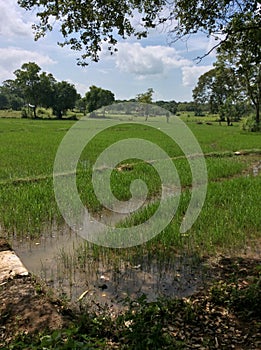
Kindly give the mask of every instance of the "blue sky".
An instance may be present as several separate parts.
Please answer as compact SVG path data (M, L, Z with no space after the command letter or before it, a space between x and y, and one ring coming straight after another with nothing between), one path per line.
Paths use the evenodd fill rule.
M44 71L52 73L57 80L65 80L74 84L78 92L83 96L92 84L112 91L117 99L130 99L150 88L154 89L154 100L165 100L188 101L192 100L192 90L195 86L199 76L212 68L215 57L213 53L198 63L194 59L204 54L213 46L213 39L198 35L185 41L169 45L167 35L163 30L154 30L147 39L142 40L130 39L119 41L117 54L110 56L106 51L102 52L100 61L83 68L77 65L76 59L80 55L66 47L62 48L55 43L61 38L59 32L55 30L42 39L35 42L31 26L36 21L34 12L29 12L22 9L16 4L16 0L0 0L0 83L7 79L14 79L13 72L26 62L35 61Z

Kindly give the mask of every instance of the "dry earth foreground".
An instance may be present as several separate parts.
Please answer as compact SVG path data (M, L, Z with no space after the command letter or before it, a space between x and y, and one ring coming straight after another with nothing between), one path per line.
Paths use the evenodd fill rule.
M71 309L59 300L33 276L27 271L6 242L0 239L0 349L7 349L113 349L235 349L256 350L261 349L261 257L247 254L236 257L221 257L209 263L209 267L213 270L215 278L210 283L208 287L202 288L195 294L188 298L172 300L160 300L154 303L148 303L143 300L130 304L130 310L123 315L91 315L87 324L83 324L81 312L71 305ZM34 348L28 341L21 342L16 339L31 339L33 344L35 338L40 339L39 333L48 336L60 328L59 339L50 346L43 346L40 340ZM77 325L77 331L71 332L69 337L67 330L73 325ZM93 340L91 346L84 344L84 340L89 337ZM74 345L70 347L69 343Z

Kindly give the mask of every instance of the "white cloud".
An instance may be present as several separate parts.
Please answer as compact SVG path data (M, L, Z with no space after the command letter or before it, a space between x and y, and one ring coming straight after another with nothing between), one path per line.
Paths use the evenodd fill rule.
M121 71L133 74L140 78L150 75L156 75L154 76L163 75L170 69L173 68L178 68L186 65L191 65L191 61L188 60L181 57L174 48L159 45L153 46L142 47L140 43L118 43L118 52L115 56L116 63L116 67Z
M182 67L182 80L183 86L195 86L199 77L214 67L212 66L198 66L194 65L192 66L188 66Z
M0 83L5 80L13 78L13 73L15 70L20 68L23 63L32 62L36 62L42 69L42 65L56 64L56 62L46 55L36 52L18 48L14 47L8 47L6 48L0 48Z
M16 37L32 37L32 27L31 29L32 22L26 21L24 15L25 11L18 7L17 3L13 0L9 1L4 0L0 0L0 35L6 40L10 40ZM28 20L31 17L28 12Z

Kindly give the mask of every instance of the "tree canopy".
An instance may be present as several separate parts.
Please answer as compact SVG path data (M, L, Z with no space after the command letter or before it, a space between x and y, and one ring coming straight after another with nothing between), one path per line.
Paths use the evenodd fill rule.
M17 79L11 80L12 79L6 80L0 88L0 108L7 108L11 106L12 108L18 106L20 107L25 105L33 107L34 118L36 118L36 108L39 106L47 108L52 108L55 115L60 118L69 109L74 108L76 100L78 98L76 89L73 85L65 81L57 82L53 75L45 72L41 72L41 68L34 62L23 63L20 69L17 69L14 73Z
M18 0L19 5L27 10L37 9L37 15L40 21L34 25L35 35L37 39L53 29L53 23L59 26L63 39L60 45L69 45L71 49L84 52L78 62L80 64L86 64L87 57L97 62L103 44L107 44L108 50L112 53L117 50L116 45L119 38L125 38L133 35L138 38L146 37L150 29L165 23L168 32L174 40L202 31L208 35L222 35L224 41L228 40L238 33L252 31L260 34L260 19L261 11L260 0L215 0L211 1L191 0L130 0L114 1L94 0L90 1L72 0L63 1L57 0ZM251 27L245 26L245 22L251 18L256 20ZM133 19L136 15L139 19L138 27ZM257 34L256 38L260 42L261 38Z
M65 81L60 81L62 82L57 82L55 85L54 92L53 105L52 105L54 113L59 119L61 119L68 109L73 109L75 106L76 101L78 96L77 97L77 92L74 86L74 85L71 84Z
M86 94L84 99L85 99L87 110L88 112L92 112L104 106L112 104L115 100L114 94L111 91L100 88L93 85L94 86L91 86L89 91Z
M193 92L193 96L196 102L202 103L207 102L210 104L212 111L217 111L221 114L236 114L240 117L240 112L241 108L236 109L236 105L242 104L242 101L249 101L255 110L255 117L256 129L260 129L260 114L261 92L261 45L259 45L261 37L261 29L258 31L254 29L260 24L260 19L249 15L243 15L241 18L235 19L231 25L247 28L245 31L234 33L233 38L229 38L221 44L218 49L217 60L215 68L204 74L199 78L198 83Z
M238 83L241 87L243 92L247 95L250 102L255 107L255 121L258 126L260 122L261 86L261 22L260 18L245 15L240 18L238 18L235 25L242 27L248 28L248 30L241 32L234 33L233 40L231 38L221 45L218 51L218 61L222 62L233 71L237 78ZM260 28L259 31L254 29L258 24Z
M146 103L148 104L152 103L152 97L154 92L153 88L148 88L148 89L145 93L141 93L136 96L136 101L142 103Z

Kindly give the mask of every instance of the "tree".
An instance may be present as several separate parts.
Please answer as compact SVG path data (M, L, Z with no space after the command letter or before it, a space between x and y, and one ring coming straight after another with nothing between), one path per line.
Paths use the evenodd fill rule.
M193 90L193 98L196 104L208 104L210 108L210 112L213 113L218 113L219 100L223 100L223 96L220 96L214 87L218 85L216 83L215 85L216 73L216 69L211 69L211 70L205 73L199 77L196 87Z
M41 69L37 64L33 62L29 62L22 65L21 69L16 70L14 73L16 77L15 84L20 89L25 101L28 105L32 105L33 108L34 118L36 118L36 108L39 104L40 98L40 80L39 73Z
M0 108L1 110L6 109L10 108L9 107L9 102L8 98L5 94L0 92Z
M197 87L193 91L193 95L196 100L205 99L207 94L209 99L216 100L219 111L224 114L236 114L240 116L240 112L244 110L242 107L243 102L248 99L251 103L255 110L255 119L256 129L260 129L260 114L261 92L261 35L260 18L259 16L261 7L259 6L258 10L252 13L247 12L233 18L227 26L229 32L233 32L233 36L229 36L223 41L218 49L217 62L215 65L215 69L200 77Z
M65 114L68 109L74 108L78 95L74 85L70 84L65 81L57 82L53 75L45 72L41 72L41 68L34 62L30 62L28 63L24 63L21 68L15 71L16 79L6 81L4 87L10 91L10 93L17 92L23 97L26 104L33 107L34 116L36 119L36 109L38 105L46 108L52 108L54 113L58 118L62 118L63 114Z
M152 97L154 92L153 88L150 88L146 91L148 92L138 94L136 97L136 101L142 103L146 103L151 104L152 102Z
M177 102L173 100L171 101L165 101L159 100L161 101L156 101L155 103L156 105L169 111L173 114L176 114L177 110L177 106L178 106Z
M56 83L58 82L56 80L51 73L47 74L46 72L42 72L40 76L40 82L39 87L40 93L39 102L42 107L48 108L53 107L55 102L54 100Z
M71 109L75 107L75 104L78 96L75 87L71 84L65 81L61 81L63 82L57 82L54 86L54 91L53 102L52 100L53 106L52 104L54 114L60 119L61 119L68 109Z
M104 106L106 106L112 104L115 100L114 94L111 91L100 88L93 85L94 86L91 86L89 91L86 93L85 98L87 108L87 112L92 112Z
M218 60L224 62L224 64L232 70L237 79L237 80L245 94L253 105L255 110L255 123L258 130L260 127L260 115L261 93L261 47L260 43L261 39L261 26L258 32L254 28L259 24L260 27L260 18L246 14L240 18L238 18L231 22L231 27L238 28L246 27L246 31L234 33L233 40L229 39L220 46L218 53Z
M85 97L82 98L80 94L77 95L77 99L75 105L75 106L79 111L84 113L86 110L86 101Z
M34 118L36 118L36 112L37 106L42 106L47 108L53 106L54 86L56 81L52 74L48 74L45 72L40 73L41 69L37 64L33 62L24 63L21 68L15 71L16 79L13 81L9 81L7 82L13 90L18 92L28 106L31 105L33 109Z
M152 96L154 92L153 88L149 88L146 93L141 93L137 95L135 100L140 103L143 103L144 105L139 107L142 109L140 110L145 116L145 121L147 121L149 114L149 108L148 104L151 104L152 102Z
M14 81L15 80L6 80L0 88L1 102L2 100L0 109L5 109L9 108L15 110L19 110L23 106L24 102L22 98L21 92L17 87Z
M197 84L193 91L193 96L195 103L199 105L204 103L210 105L210 113L219 113L221 120L227 119L228 126L231 119L238 120L242 116L241 112L244 112L244 108L240 108L245 100L245 95L234 71L228 64L227 66L220 55L217 62L214 66L214 68L200 76Z
M56 17L56 21L60 26L60 31L64 39L60 46L69 45L73 50L84 51L78 64L86 64L86 58L90 58L95 61L99 59L102 43L107 43L108 49L112 54L115 49L119 37L125 38L133 35L138 38L146 37L150 29L164 23L168 23L169 33L174 36L174 40L201 31L209 35L223 35L224 41L232 38L234 34L249 30L242 25L230 25L233 20L249 14L254 14L259 18L261 9L259 0L220 0L216 1L186 0L158 0L144 1L138 0L110 1L98 0L94 2L73 0L64 1L54 0L18 0L19 5L28 10L37 9L37 15L40 19L39 23L34 25L37 39L53 29L51 18ZM137 28L132 18L139 13L141 18ZM258 31L260 26L258 25L251 29Z

